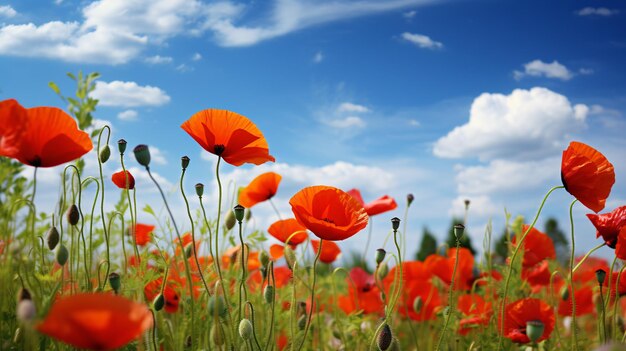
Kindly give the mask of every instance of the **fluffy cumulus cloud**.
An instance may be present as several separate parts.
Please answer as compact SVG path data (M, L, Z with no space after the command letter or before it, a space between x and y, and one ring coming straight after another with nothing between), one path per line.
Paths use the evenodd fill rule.
M118 119L125 121L133 121L137 120L138 114L138 112L134 110L130 109L132 110L126 110L121 112L117 114Z
M338 106L337 111L341 113L341 112L356 113L365 113L370 112L370 109L362 105L355 104L350 102L343 102Z
M402 38L407 41L421 48L432 49L439 49L443 48L443 43L433 40L429 37L425 35L419 34L415 34L406 32L402 34Z
M353 128L362 128L366 126L366 122L361 118L357 116L347 116L349 117L342 118L323 120L321 121L331 127L340 129Z
M556 60L551 63L547 63L540 60L534 60L525 64L524 65L524 71L514 71L514 77L518 80L527 76L560 79L566 81L571 79L574 75L567 67L561 64Z
M115 81L109 82L97 81L96 88L93 93L93 97L99 100L99 104L103 106L127 107L150 106L160 106L170 102L170 97L162 89L152 86L141 86L134 82Z
M147 57L145 61L150 64L168 64L173 62L173 58L168 56L164 56L156 55L155 56Z
M586 105L580 104L574 105L564 96L545 88L536 87L529 90L520 89L514 90L510 95L484 93L473 101L468 122L455 128L434 143L434 152L436 156L447 158L455 158L476 157L482 160L489 160L504 157L516 159L538 159L552 154L564 145L569 135L584 128L589 109Z
M581 9L576 12L579 16L602 16L606 17L616 15L620 12L616 9L611 9L604 7L596 7L598 8L590 7L586 7Z
M17 11L16 11L9 5L3 5L1 6L0 7L0 17L11 18L16 16L17 15Z

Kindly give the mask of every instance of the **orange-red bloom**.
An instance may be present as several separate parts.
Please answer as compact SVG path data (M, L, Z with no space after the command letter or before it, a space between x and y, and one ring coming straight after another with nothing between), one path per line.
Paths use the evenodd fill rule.
M448 249L448 258L435 254L428 256L424 262L425 267L431 272L442 280L445 284L450 285L452 281L452 276L456 259L456 248ZM470 289L474 279L474 258L469 249L465 248L459 248L459 261L454 279L456 289L466 290Z
M360 191L357 189L352 189L347 192L352 196L364 207L366 211L369 216L373 216L379 214L396 209L397 205L395 201L391 196L385 195L371 202L366 204L363 200Z
M177 283L175 279L171 278L168 278L163 291L163 295L165 300L165 311L169 313L176 313L179 307L180 299L179 293L177 291L176 287ZM162 286L163 282L163 278L159 278L152 281L145 285L144 290L144 295L148 301L153 301L156 297L161 291Z
M337 244L331 241L324 241L322 245L322 249L321 251L319 261L329 264L333 262L338 258L341 253L341 250ZM320 242L319 240L311 240L311 244L314 252L317 254L319 250Z
M356 267L351 269L348 281L348 294L345 296L340 296L338 300L339 307L347 314L351 313L357 310L357 308L367 314L372 313L381 314L383 311L383 305L380 292L377 286L376 286L374 277L359 267Z
M526 236L523 243L524 247L523 266L526 267L531 267L546 259L556 259L556 253L553 241L549 236L533 227L530 230ZM522 233L525 233L528 229L529 225L522 225ZM516 245L517 241L517 235L512 238L513 245Z
M615 209L611 212L598 215L596 214L587 214L587 216L595 227L597 231L597 237L603 236L602 237L609 247L616 249L615 251L618 258L622 259L626 259L626 205Z
M269 154L268 144L261 131L247 118L239 114L227 110L207 109L196 113L188 120L184 122L181 126L187 133L207 151L221 157L228 163L235 166L239 166L245 163L251 163L259 165L269 161L275 161L274 157Z
M286 244L288 239L290 245L297 245L305 241L308 237L308 235L305 227L300 224L296 219L290 218L291 219L279 220L273 223L268 229L268 233L277 239Z
M112 175L112 180L113 182L118 188L123 189L134 189L135 185L135 180L131 173L128 171L119 171L121 172L117 172Z
M575 289L576 316L580 316L595 313L595 306L593 300L593 288L590 286L586 286L584 287ZM565 300L560 299L558 310L559 315L564 316L572 316L572 308L571 291Z
M529 283L532 288L533 292L538 292L541 288L550 285L551 272L549 268L548 260L545 260L533 266L527 267L522 267L522 278Z
M459 333L462 335L466 335L472 330L482 325L488 325L492 311L492 306L491 302L486 302L479 294L465 294L458 297L457 309L465 316L460 321Z
M137 245L143 246L147 244L150 240L151 239L151 235L150 234L154 231L155 227L156 226L137 223L135 225L134 232L133 230L134 235Z
M615 181L614 167L602 154L593 148L583 143L577 142L571 142L567 149L563 151L561 170L561 178L566 190L587 207L597 213L603 209L607 198Z
M59 298L52 306L45 320L36 327L38 331L77 348L95 350L111 350L119 348L140 337L148 329L152 326L152 315L146 305L134 302L120 296L109 294L95 293L81 293L75 295Z
M504 336L517 343L527 343L531 341L526 334L527 322L536 321L543 323L544 327L544 332L537 342L547 339L550 335L554 327L555 321L554 313L552 307L546 303L536 298L524 298L508 304L505 309ZM502 322L499 319L498 326L499 331Z
M271 199L276 193L280 182L283 176L273 172L268 172L260 175L255 178L244 188L239 191L238 203L246 208L250 208L259 203Z
M290 205L295 216L298 221L318 237L325 240L343 240L352 236L367 226L368 218L366 211L351 195L339 189L328 186L313 186L302 189L290 199Z
M78 129L75 120L60 109L53 107L38 107L26 109L16 101L11 99L0 102L0 152L0 156L5 156L16 159L23 164L38 167L53 167L77 159L91 150L93 146L88 134Z

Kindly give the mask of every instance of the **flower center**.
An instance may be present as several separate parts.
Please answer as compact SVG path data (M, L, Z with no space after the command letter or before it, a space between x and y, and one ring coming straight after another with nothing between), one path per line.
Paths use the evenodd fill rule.
M333 220L326 217L327 218L323 218L322 220L329 223L334 224L335 224Z
M216 144L214 147L214 151L216 155L220 156L224 151L225 150L225 146L222 144Z

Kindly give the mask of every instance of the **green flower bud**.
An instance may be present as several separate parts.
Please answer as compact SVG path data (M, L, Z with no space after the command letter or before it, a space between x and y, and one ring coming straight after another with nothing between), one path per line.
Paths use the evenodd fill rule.
M382 248L380 248L376 250L375 260L377 265L378 265L384 260L386 255L386 251Z
M274 298L274 287L271 285L267 285L264 289L263 295L266 303L270 304L273 302Z
M379 279L382 280L386 277L389 272L389 269L387 264L386 263L381 263L377 271Z
M265 251L261 251L261 252L259 255L259 259L262 266L262 267L266 267L269 263L270 262L270 258L269 254Z
M416 313L420 313L422 308L423 304L422 298L419 296L415 298L413 302L413 308L415 312Z
M284 248L284 256L287 263L291 270L293 267L296 262L296 255L293 249L288 245L287 244Z
M109 145L106 145L100 149L99 154L99 159L101 163L106 163L110 157L111 153L111 151Z
M242 206L238 204L233 209L236 220L240 223L242 222L245 214L245 208Z
M150 163L151 159L151 158L148 146L144 144L140 144L135 147L133 151L136 159L139 164L145 167L148 167Z
M540 321L528 321L526 324L526 334L533 343L536 343L539 338L543 335L545 327L543 323Z
M17 344L21 343L23 336L24 333L23 332L22 328L18 327L19 328L16 328L13 340L14 343Z
M127 146L127 142L123 139L119 139L118 142L118 149L120 154L124 154L125 151Z
M158 311L162 310L165 305L165 298L163 294L159 293L154 299L152 303L155 311Z
M240 321L238 330L240 335L242 339L247 341L248 340L252 337L253 331L253 327L251 321L246 318L245 318Z
M110 273L108 278L109 284L115 293L116 294L118 294L121 286L121 279L119 274L114 272L113 272L111 273Z
M391 345L393 338L392 332L388 324L386 323L385 322L377 338L377 345L380 351L384 351L388 350Z
M193 243L188 243L184 248L185 257L188 258L192 257L193 251Z
M249 209L246 210L245 219L247 221L249 221L252 216L251 210Z
M300 330L304 330L306 328L307 318L306 312L305 314L301 315L297 322L298 329Z
M67 248L62 244L61 243L57 249L56 256L56 260L59 265L62 266L66 263L69 257L69 252Z
M68 209L66 213L67 221L69 224L74 226L77 225L80 218L80 213L77 206L73 203Z
M223 329L221 325L221 323L215 323L211 328L211 338L214 344L218 346L219 346L223 345L225 341L225 337Z
M408 194L407 195L407 207L409 207L412 203L414 200L414 195L410 193Z
M230 230L234 227L236 223L236 219L235 215L233 211L228 211L225 219L224 226L226 230Z
M220 317L225 317L228 313L226 304L224 299L222 296L218 296L212 295L213 296L209 297L208 304L208 309L209 315L214 316L216 315Z
M47 245L50 250L54 250L58 244L60 240L60 236L58 231L55 226L52 226L49 230L47 234Z

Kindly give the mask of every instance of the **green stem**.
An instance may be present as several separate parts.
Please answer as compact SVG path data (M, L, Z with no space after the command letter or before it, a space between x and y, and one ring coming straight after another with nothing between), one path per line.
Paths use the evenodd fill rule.
M367 255L369 248L372 233L373 229L373 218L369 215L368 227L369 225L367 238L365 246L363 253L362 260L365 264L367 261Z
M321 254L324 240L320 238L320 240L317 254L313 263L312 272L313 270L313 279L311 289L311 304L307 318L307 321L305 327L303 336L297 351L300 351L305 343L308 332L311 322L312 315L314 306L315 296L316 274L316 269L319 258Z
M271 281L271 286L274 287L274 294L272 294L271 309L269 331L266 343L264 350L270 350L270 343L272 338L274 326L275 310L275 279L273 266L273 262L271 260L268 264L268 285Z
M600 340L602 344L606 343L606 324L605 317L606 319L605 313L606 313L604 305L604 298L602 290L602 284L599 284L600 292L600 296L601 316L601 327Z
M564 188L564 186L556 186L551 188L544 197L536 214L532 223L522 235L513 252L507 273L504 288L502 300L500 308L500 318L501 324L499 328L498 344L497 349L502 351L503 347L504 324L506 316L505 312L506 300L508 294L508 290L509 286L514 262L526 236L535 225L549 195L554 191L561 188Z
M101 216L102 225L105 238L106 248L106 257L107 267L105 275L105 282L110 272L110 243L109 236L106 225L106 221L104 209L105 195L105 184L103 176L102 161L101 163L100 157L96 157L98 161L99 172L101 189L101 200L100 204ZM103 133L106 128L107 132L108 130L106 143L108 146L111 132L109 125L105 125L100 131L97 144L98 150L100 150L101 138ZM104 289L104 283L101 284L100 289Z
M606 242L605 242L591 249L576 265L573 269L572 272L572 274L581 266L592 253L601 248L605 246L606 246Z
M124 162L124 153L120 153L120 161L123 172L125 176L125 186L124 191L127 197L128 204L129 208L129 212L131 220L130 228L131 228L130 232L134 234L132 236L132 240L135 256L138 261L140 256L137 244L136 236L133 231L136 230L135 218L133 214L133 204L131 203L131 199L129 186L130 181L129 176L126 170ZM134 211L137 211L136 206Z
M246 279L247 263L247 253L246 246L243 240L242 227L242 222L238 220L238 229L241 248L240 251L240 255L241 275L239 289L238 294L239 292L239 320L241 320L242 310L242 298L247 299L247 292L245 284Z
M447 329L454 307L454 303L455 277L458 265L460 246L460 242L459 238L456 238L455 263L453 269L448 299L448 304L446 316L443 328L438 342L435 350L440 350L442 342L445 338Z
M569 214L571 229L571 252L569 266L570 266L569 285L570 283L572 310L572 343L573 341L572 350L578 350L577 330L576 319L576 309L575 294L573 280L573 276L575 253L575 239L574 232L573 209L574 204L579 201L576 198L571 204L569 210Z

